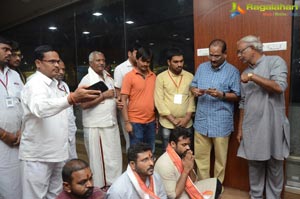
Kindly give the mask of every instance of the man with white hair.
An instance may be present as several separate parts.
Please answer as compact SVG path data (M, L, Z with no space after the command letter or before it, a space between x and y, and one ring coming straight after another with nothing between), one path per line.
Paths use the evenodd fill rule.
M288 86L287 79L288 70L285 61L278 56L264 56L262 49L263 45L258 37L250 35L243 38L237 42L237 54L240 60L249 65L241 75L241 89L240 116L237 139L241 143L238 152L238 156L247 159L249 167L250 193L252 199L259 199L263 198L265 186L265 194L267 199L278 199L280 198L284 180L283 164L284 158L288 158L289 152L290 140L289 123L285 114L285 101L284 92Z
M94 185L100 187L105 190L114 182L116 178L120 176L122 172L122 158L120 138L116 114L116 106L114 82L108 72L104 70L105 66L105 57L103 53L96 51L89 54L89 62L90 66L88 70L88 74L84 76L79 85L92 85L98 82L102 82L102 85L106 85L107 89L106 91L102 90L101 94L95 100L85 103L81 103L82 110L82 118L84 130L84 137L85 145L89 158L90 166L94 175Z

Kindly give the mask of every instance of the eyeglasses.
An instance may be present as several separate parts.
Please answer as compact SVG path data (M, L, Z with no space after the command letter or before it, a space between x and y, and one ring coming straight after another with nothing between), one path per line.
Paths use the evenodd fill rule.
M217 61L221 59L222 57L222 55L208 55L208 58L211 59L213 58Z
M41 61L49 63L52 65L59 64L60 62L60 60L41 60Z
M237 50L237 54L239 55L240 54L244 54L242 53L250 47L252 46L249 46L245 47L245 48L241 50Z

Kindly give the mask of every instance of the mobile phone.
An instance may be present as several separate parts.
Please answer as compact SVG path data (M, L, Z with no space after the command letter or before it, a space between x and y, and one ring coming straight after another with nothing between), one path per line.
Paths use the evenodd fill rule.
M102 81L100 81L92 85L87 88L89 90L101 90L99 91L104 92L108 90L108 88L104 82Z

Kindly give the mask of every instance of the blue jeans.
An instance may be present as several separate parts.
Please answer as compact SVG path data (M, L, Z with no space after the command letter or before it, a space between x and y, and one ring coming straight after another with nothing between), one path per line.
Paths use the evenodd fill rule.
M134 133L130 134L130 144L131 146L139 142L143 142L148 144L150 145L152 149L152 153L154 153L155 149L155 128L156 126L155 121L152 121L152 122L144 124L136 123L131 123L133 128L133 132Z
M162 126L161 125L162 130L161 128L161 133L163 145L163 151L165 151L167 146L169 142L169 139L171 132L173 129L169 129ZM190 136L191 144L191 149L193 149L193 137L194 131L193 133L193 128L192 126L188 128L187 127L187 131L190 133L191 137Z

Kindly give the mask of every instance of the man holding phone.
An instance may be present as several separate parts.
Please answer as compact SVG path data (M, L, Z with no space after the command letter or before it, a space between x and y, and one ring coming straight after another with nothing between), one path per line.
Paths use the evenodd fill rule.
M239 71L232 65L226 61L226 42L220 39L214 39L209 46L209 61L200 65L191 84L191 90L195 97L198 97L197 106L194 124L195 132L194 138L195 158L198 170L197 174L202 179L210 178L210 158L212 146L214 147L215 154L214 175L217 178L223 183L225 175L229 137L234 128L233 124L234 102L239 100L240 92L240 78Z
M121 175L122 171L122 157L120 137L116 114L116 103L115 96L114 81L110 75L105 69L105 57L103 53L96 51L90 53L89 60L90 67L88 69L88 74L84 76L79 85L90 85L89 89L102 91L99 97L92 101L85 103L81 103L82 113L82 118L84 130L84 137L85 145L88 155L91 169L94 175L94 184L105 191L113 183L115 179Z

